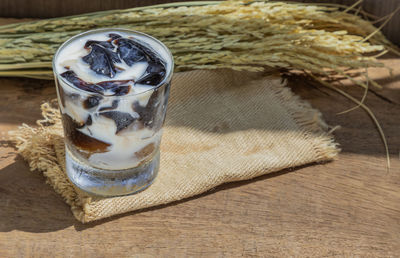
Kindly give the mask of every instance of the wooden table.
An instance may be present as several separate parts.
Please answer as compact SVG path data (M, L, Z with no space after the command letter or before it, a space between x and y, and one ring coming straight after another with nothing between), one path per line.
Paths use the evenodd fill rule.
M312 86L300 80L291 82L292 89L324 114L324 118L329 124L343 126L333 134L343 150L337 160L326 164L316 164L260 177L249 181L227 184L200 196L160 207L132 213L84 225L75 220L68 207L46 182L41 173L29 171L28 166L2 136L0 153L0 257L57 257L62 256L73 257L212 256L321 256L366 255L387 257L397 256L400 252L400 59L388 56L381 60L394 69L394 77L389 78L385 69L371 69L371 76L384 86L384 90L377 90L368 94L366 104L375 112L387 136L391 155L392 167L390 172L386 171L384 149L376 129L368 116L361 109L342 115L335 114L355 106L351 102L331 91ZM33 125L40 116L39 104L56 96L53 82L27 79L3 78L0 82L0 133L14 129L22 123ZM361 98L363 90L351 85L345 90Z

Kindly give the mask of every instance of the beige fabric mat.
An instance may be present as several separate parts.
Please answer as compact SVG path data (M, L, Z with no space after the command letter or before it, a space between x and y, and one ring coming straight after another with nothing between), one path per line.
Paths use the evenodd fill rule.
M75 189L68 180L64 172L64 146L59 112L48 103L42 105L44 120L38 122L38 127L34 128L24 125L10 134L16 141L19 152L29 163L31 169L41 171L47 177L48 181L70 206L75 217L84 223L131 211L168 203L197 195L226 182L249 179L265 174L309 163L331 160L339 151L321 118L319 112L293 94L281 81L279 77L263 77L259 74L224 70L194 71L175 74L172 84L170 99L161 148L161 166L159 174L152 186L138 194L121 197L108 198L90 197Z

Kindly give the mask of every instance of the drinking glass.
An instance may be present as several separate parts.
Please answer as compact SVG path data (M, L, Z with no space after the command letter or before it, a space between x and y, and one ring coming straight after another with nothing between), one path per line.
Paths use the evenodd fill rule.
M53 59L53 67L59 104L64 132L66 173L70 181L78 188L92 195L107 196L117 196L135 193L148 187L154 180L159 170L160 156L160 144L162 133L162 128L165 118L170 87L170 83L173 72L173 58L167 47L156 39L143 33L124 29L102 29L88 31L74 36L61 45ZM164 51L168 57L165 77L158 85L152 86L139 93L135 93L119 96L107 96L92 92L86 91L75 86L63 77L56 68L57 58L68 45L89 35L110 32L120 32L138 38L155 51ZM133 115L127 116L126 110L130 111Z

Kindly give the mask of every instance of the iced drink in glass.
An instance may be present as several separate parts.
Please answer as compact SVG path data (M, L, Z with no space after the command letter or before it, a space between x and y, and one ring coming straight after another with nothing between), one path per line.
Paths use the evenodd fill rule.
M66 162L66 171L69 179L77 187L90 194L102 196L115 196L131 194L144 189L152 183L158 172L160 155L159 150L166 110L173 68L173 58L167 47L155 38L139 32L123 29L100 29L86 32L72 37L59 48L53 59L53 67L65 138Z

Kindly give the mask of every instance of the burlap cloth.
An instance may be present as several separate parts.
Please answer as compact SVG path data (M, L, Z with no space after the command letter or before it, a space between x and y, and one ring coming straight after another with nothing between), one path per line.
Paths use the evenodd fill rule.
M338 149L321 118L319 112L311 108L308 103L299 99L284 85L279 77L266 77L259 74L224 70L198 71L179 73L174 76L161 148L161 165L159 174L152 186L136 195L110 198L89 197L72 186L64 172L64 146L59 112L48 103L42 105L44 120L38 121L39 126L34 128L24 125L10 134L16 141L19 152L29 163L31 169L41 171L47 177L48 181L70 206L75 217L82 222L88 222L131 211L167 203L197 195L223 183L248 179L287 168L310 163L330 160L338 153Z

